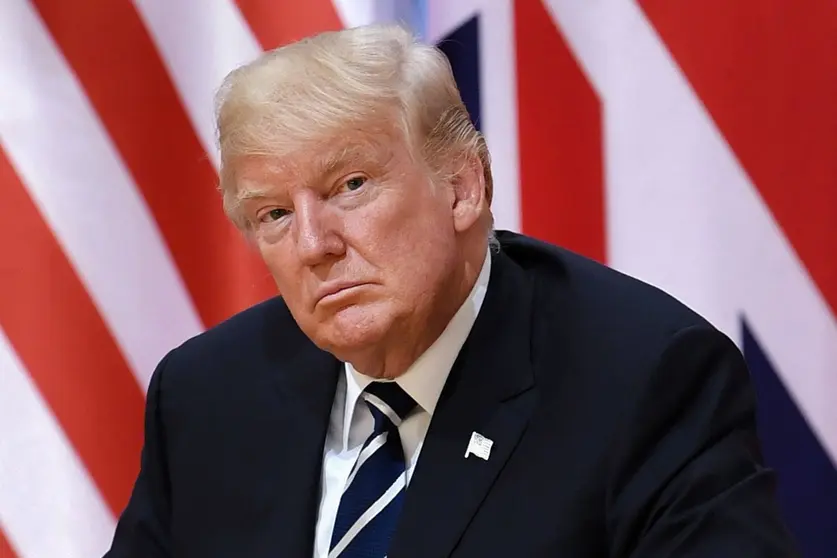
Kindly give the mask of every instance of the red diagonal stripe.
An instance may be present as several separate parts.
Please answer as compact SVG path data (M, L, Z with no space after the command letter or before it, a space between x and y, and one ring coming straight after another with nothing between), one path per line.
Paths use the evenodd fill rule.
M837 315L837 145L837 3L833 0L741 0L733 3L723 0L676 2L664 0L642 0L641 5L712 116L831 307Z
M60 0L34 0L34 4L77 76L147 201L205 324L210 325L275 292L265 268L224 216L216 189L217 177L190 123L151 39L132 4L126 0L88 0L70 3Z
M17 556L11 547L10 543L6 539L4 534L2 528L0 528L0 558L17 558Z
M515 32L517 45L518 101L522 228L526 233L561 245L601 261L606 257L605 237L601 119L601 103L542 3L537 0L517 0L515 4Z
M0 321L12 345L113 512L119 513L127 502L138 468L142 439L144 396L88 294L4 154L0 149L0 255Z
M242 14L262 47L267 50L298 40L315 33L330 30L337 30L343 26L331 0L235 0Z

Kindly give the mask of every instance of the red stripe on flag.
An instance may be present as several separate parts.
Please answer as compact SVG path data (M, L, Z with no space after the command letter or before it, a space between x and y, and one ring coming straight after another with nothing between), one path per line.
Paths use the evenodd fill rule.
M2 528L0 528L0 558L16 558L17 556L7 539L6 539Z
M116 344L84 287L68 262L59 245L20 181L5 154L0 149L0 251L3 255L0 266L0 321L12 345L113 512L120 513L127 501L137 472L142 441L144 397Z
M837 315L837 147L837 3L833 0L743 0L733 3L723 0L705 0L698 2L672 2L664 0L642 0L641 5L712 116L834 312Z
M331 0L236 0L240 10L264 50L272 49L322 31L342 29L343 25Z
M224 216L216 186L217 176L198 139L151 39L132 4L126 0L90 0L72 3L50 0L35 0L34 4L72 67L150 207L204 323L211 325L276 292L263 264Z
M605 233L601 119L601 103L542 3L536 0L518 0L515 4L515 31L517 46L518 107L522 228L528 234L563 246L600 261L606 258Z

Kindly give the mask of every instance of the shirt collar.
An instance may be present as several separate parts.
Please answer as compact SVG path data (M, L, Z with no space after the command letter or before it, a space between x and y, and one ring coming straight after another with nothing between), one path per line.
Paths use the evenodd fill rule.
M490 275L491 261L490 250L487 250L484 262L475 284L464 302L439 337L396 381L402 389L414 399L421 408L432 416L450 371L462 346L467 338L479 312L486 294ZM346 397L344 411L344 425L350 425L352 420L357 401L363 391L374 379L359 372L349 363L345 363L346 388ZM348 435L348 428L344 427L344 443Z

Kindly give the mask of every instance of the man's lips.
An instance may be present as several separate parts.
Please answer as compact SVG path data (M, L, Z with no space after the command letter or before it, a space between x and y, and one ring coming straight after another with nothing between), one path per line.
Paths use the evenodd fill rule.
M317 304L336 300L344 295L369 284L364 282L342 282L334 282L323 285L317 290L315 298Z

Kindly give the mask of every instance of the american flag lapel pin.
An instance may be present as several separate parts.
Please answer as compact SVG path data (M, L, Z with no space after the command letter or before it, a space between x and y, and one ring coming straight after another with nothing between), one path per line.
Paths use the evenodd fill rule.
M482 459L487 461L489 458L491 448L494 442L491 440L476 432L472 432L472 434L465 453L464 457L467 458L472 454Z

